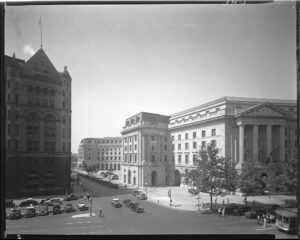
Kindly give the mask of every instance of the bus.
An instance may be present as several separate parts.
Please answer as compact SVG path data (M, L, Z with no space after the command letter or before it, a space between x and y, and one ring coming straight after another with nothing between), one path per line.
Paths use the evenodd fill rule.
M297 208L282 208L276 210L276 221L275 225L277 228L278 229L291 234L297 234L298 230L298 219Z

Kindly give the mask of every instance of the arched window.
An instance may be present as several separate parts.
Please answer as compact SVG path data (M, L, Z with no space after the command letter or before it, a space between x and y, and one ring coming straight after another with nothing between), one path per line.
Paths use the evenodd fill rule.
M35 152L39 151L39 118L37 114L35 113L28 113L26 117L26 141L27 151L31 152Z
M53 152L55 151L56 135L56 122L55 118L51 115L46 115L44 119L44 140L45 138L44 146L44 150L47 152Z

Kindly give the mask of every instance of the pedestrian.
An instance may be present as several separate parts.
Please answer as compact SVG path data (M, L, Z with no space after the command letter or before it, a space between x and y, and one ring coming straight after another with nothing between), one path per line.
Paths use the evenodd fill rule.
M264 216L263 221L263 226L265 229L267 224L267 220L266 216Z
M102 213L102 209L100 207L99 209L99 217L101 217Z
M222 210L222 215L224 218L225 214L225 206Z
M260 224L260 216L258 214L257 219L257 224Z
M219 218L221 216L222 212L222 208L219 207L218 210Z

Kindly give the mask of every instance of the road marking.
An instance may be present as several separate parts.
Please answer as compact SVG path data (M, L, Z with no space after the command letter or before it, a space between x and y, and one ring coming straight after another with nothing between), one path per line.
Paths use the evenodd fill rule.
M68 230L82 228L80 229L91 228L102 228L106 226L89 226L87 227L75 227L67 228Z
M100 220L101 221L97 220L95 221L88 221L74 222L69 222L66 224L75 224L80 223L78 224L83 223L90 223L103 222Z
M7 226L7 228L20 227L28 227L28 225L25 225L21 226Z

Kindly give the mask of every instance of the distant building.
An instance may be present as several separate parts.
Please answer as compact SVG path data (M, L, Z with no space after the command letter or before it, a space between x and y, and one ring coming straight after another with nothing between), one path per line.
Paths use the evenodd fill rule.
M288 100L253 98L225 97L198 106L172 115L170 119L169 129L172 139L173 159L175 159L176 175L176 184L183 180L179 175L183 176L196 166L192 163L197 159L200 147L212 143L220 149L220 155L231 159L237 163L237 169L241 169L243 163L252 159L259 165L263 165L270 161L280 160L286 162L292 160L297 159L297 106L296 101ZM266 177L269 173L264 172L264 168L262 168L258 175Z
M150 113L142 112L127 119L122 131L123 145L123 159L121 171L122 173L122 181L127 184L139 187L166 185L174 185L174 162L172 161L171 154L170 136L168 130L169 116Z
M81 140L78 151L78 166L84 161L89 165L99 165L100 170L110 170L119 171L121 170L122 154L122 137L106 137L102 138L85 138Z
M6 123L5 121L6 141L6 155L5 164L6 172L5 185L7 198L53 194L64 193L70 190L71 140L71 79L66 66L63 72L58 72L42 48L41 48L27 61L22 60L15 57L5 56Z

